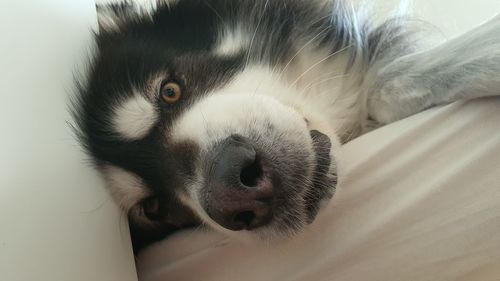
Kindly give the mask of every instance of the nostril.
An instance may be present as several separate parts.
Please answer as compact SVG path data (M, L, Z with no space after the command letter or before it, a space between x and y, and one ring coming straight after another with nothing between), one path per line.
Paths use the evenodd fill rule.
M207 183L204 192L203 207L210 218L223 227L233 231L252 230L267 224L273 219L273 204L274 196L272 172L268 166L265 156L258 153L250 140L238 135L232 135L214 147L212 157L208 158L211 164L207 176Z
M240 180L242 184L248 187L256 187L258 184L259 179L261 179L263 172L260 162L258 159L254 159L256 160L251 164L243 168L240 175Z
M244 229L249 227L252 223L254 220L256 216L254 212L252 211L244 211L235 215L232 222Z

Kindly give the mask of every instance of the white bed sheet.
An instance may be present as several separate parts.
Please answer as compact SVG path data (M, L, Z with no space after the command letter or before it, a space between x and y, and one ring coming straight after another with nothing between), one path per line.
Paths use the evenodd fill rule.
M500 280L500 97L457 103L427 111L374 131L344 145L340 170L341 179L336 196L306 231L291 241L272 245L247 245L226 238L219 234L199 230L181 233L145 251L137 261L140 281L225 280L336 280L404 281L443 280Z

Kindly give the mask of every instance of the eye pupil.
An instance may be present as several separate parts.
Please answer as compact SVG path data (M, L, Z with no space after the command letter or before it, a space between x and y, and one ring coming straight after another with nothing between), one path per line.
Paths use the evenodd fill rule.
M175 97L176 93L174 89L172 88L167 88L166 91L166 95L169 97Z

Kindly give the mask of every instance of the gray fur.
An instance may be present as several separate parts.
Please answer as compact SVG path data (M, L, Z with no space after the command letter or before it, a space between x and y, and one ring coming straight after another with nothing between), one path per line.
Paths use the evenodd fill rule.
M476 28L461 36L430 49L401 57L381 69L377 75L376 82L368 98L368 114L382 124L388 124L434 106L449 103L461 99L469 99L489 96L500 95L500 17L496 17L490 21Z

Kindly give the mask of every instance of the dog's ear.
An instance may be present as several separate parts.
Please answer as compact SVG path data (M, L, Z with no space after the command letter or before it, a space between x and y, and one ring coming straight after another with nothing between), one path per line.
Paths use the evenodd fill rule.
M180 0L156 0L156 6L159 7L163 7L172 8L170 7L175 4Z
M105 31L109 32L118 30L124 23L138 16L137 8L131 1L125 1L127 2L108 4L100 4L96 5L97 14L99 29L101 32Z

